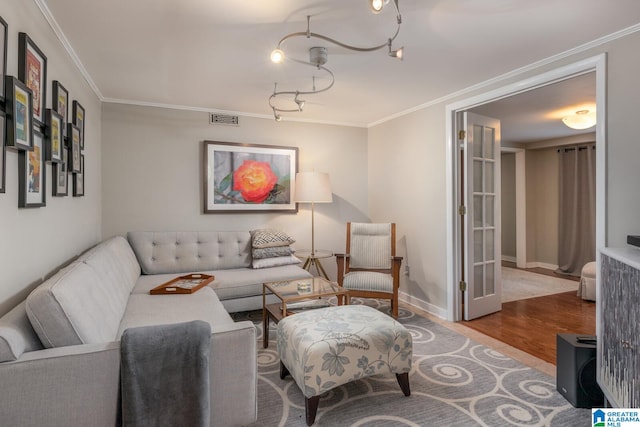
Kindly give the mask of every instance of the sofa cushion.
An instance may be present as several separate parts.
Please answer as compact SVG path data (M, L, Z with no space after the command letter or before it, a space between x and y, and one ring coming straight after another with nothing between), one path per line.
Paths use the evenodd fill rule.
M26 304L27 315L42 344L47 348L81 344L110 342L115 339L121 319L126 308L129 295L140 274L140 269L134 254L124 237L116 236L105 241L90 250L88 254L83 255L75 262L60 271L37 288L27 297Z
M209 287L205 287L192 294L158 295L142 294L132 294L128 304L117 334L118 340L127 328L166 324L171 324L199 320L209 322L213 331L223 330L234 323L230 316L223 307L215 293Z
M30 323L26 313L26 302L24 301L0 318L0 362L4 362L17 360L24 352L39 350L43 348L42 344L38 338Z
M26 309L30 322L45 347L49 348L87 343L106 342L113 340L117 331L119 319L115 313L110 313L110 306L103 303L109 298L108 292L95 284L100 281L95 271L86 264L80 262L73 264L57 273L38 287L26 299Z
M100 277L108 282L105 286L113 286L117 288L116 292L122 303L122 307L125 306L129 294L136 283L141 273L141 269L136 257L131 247L125 238L121 236L115 236L103 242L89 251L89 254L83 256L83 262L93 268Z
M182 273L249 267L251 263L251 236L249 232L146 232L128 232L128 239L136 255L143 272L147 274Z

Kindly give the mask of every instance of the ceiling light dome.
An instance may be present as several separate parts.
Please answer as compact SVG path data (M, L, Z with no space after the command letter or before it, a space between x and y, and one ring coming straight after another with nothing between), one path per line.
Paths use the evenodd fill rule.
M587 129L594 126L596 123L596 112L588 110L580 110L575 112L577 113L562 118L562 122L567 126L573 129L580 130Z

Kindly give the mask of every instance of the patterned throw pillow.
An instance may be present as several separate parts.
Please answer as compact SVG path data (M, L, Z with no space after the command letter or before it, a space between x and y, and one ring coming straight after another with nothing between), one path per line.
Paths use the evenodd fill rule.
M283 231L270 229L251 230L252 240L252 248L266 248L273 247L288 246L296 241Z
M252 258L255 259L273 258L274 257L287 256L293 254L293 250L288 246L271 247L265 248L252 248Z
M266 268L301 263L301 260L293 255L286 256L270 258L258 259L254 259L251 266L255 269Z

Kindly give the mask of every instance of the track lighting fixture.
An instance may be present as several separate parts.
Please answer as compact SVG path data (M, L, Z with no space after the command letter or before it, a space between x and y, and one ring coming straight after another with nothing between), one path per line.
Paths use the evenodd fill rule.
M380 13L386 4L391 3L395 6L397 24L394 34L384 43L368 47L354 46L337 40L322 34L312 32L310 28L310 16L307 16L307 27L306 31L290 33L284 36L278 43L277 47L271 53L271 62L280 63L287 59L302 64L311 66L328 76L328 83L316 88L316 75L312 76L312 85L310 89L304 90L277 90L277 82L269 99L269 104L273 111L275 120L281 121L281 112L302 112L305 104L305 100L299 99L299 95L312 95L329 90L334 84L335 78L332 72L324 66L328 60L328 51L326 47L316 46L309 48L309 61L287 57L283 49L283 44L290 38L298 37L315 38L335 45L340 47L359 52L371 52L388 47L388 56L403 60L403 47L394 50L392 44L398 35L402 21L398 4L400 0L368 0L371 11L376 14ZM290 103L292 96L295 107L288 108L275 105L276 98L287 98Z
M381 12L384 6L389 3L389 0L369 0L370 7L373 13L377 14Z

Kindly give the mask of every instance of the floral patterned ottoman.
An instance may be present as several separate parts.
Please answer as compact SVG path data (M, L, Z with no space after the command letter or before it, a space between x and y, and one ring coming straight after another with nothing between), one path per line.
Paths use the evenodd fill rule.
M307 425L312 425L315 420L320 395L334 388L354 380L382 373L395 373L401 389L406 396L411 395L408 376L411 369L412 353L412 338L409 332L399 323L392 318L370 307L362 305L346 305L311 310L283 318L277 325L277 346L280 359L280 376L283 380L289 372L305 396L306 417Z

